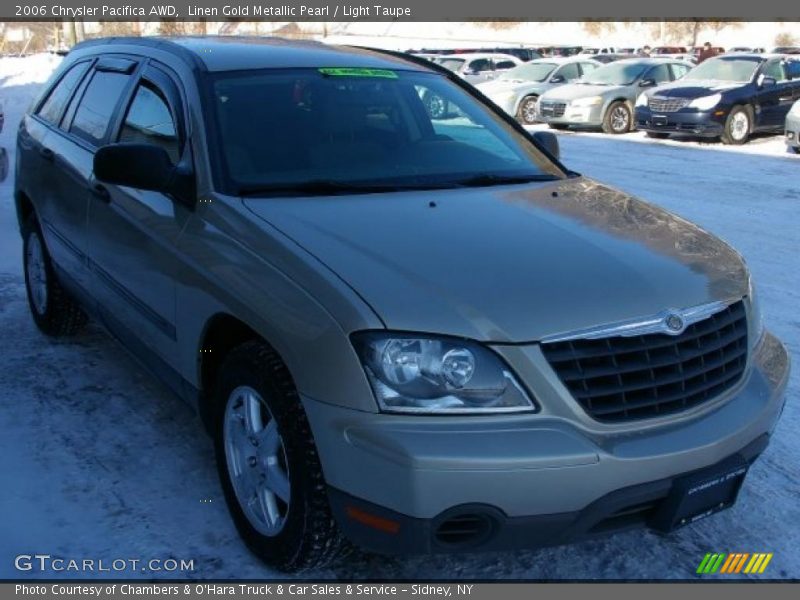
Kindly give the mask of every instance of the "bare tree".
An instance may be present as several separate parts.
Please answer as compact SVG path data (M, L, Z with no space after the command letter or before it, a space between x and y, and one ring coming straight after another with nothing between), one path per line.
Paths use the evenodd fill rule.
M159 22L158 33L162 35L169 36L184 35L186 32L186 23L184 22L173 20L163 20Z
M797 39L793 34L784 31L776 35L774 40L775 46L793 46L797 44Z
M594 20L587 20L582 23L582 27L586 33L592 36L598 37L606 34L610 34L616 31L616 25L614 22Z

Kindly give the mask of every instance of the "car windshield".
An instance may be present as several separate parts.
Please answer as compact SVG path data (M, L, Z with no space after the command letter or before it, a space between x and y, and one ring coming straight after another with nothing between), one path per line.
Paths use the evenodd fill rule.
M639 63L630 63L616 62L596 69L579 82L583 83L597 85L631 85L642 74L646 67L646 65Z
M552 72L556 66L554 63L538 63L530 62L511 69L503 73L498 79L505 80L543 82Z
M437 61L440 65L446 68L451 71L456 72L464 63L466 59L456 58L442 58Z
M226 72L209 76L209 89L216 125L211 147L220 166L222 187L234 195L363 193L415 189L493 185L562 178L565 173L532 144L528 138L462 88L439 74L396 70L345 68L318 68Z
M709 80L726 81L743 83L750 82L761 61L757 58L746 58L720 57L706 60L689 72L684 78L690 80Z

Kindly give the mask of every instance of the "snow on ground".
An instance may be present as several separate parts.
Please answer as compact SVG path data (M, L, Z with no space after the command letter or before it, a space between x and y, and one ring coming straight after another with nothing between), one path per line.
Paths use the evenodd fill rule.
M171 395L95 326L72 341L51 341L37 332L27 312L20 263L20 240L16 230L10 179L0 185L0 490L0 578L35 576L14 570L15 555L41 553L68 558L194 559L194 571L186 575L201 578L267 578L280 576L260 564L241 543L228 516L217 481L211 444L191 410ZM781 156L779 138L765 138L740 150L682 142L652 142L637 134L616 138L592 134L560 134L563 158L570 167L677 212L730 241L746 257L760 290L767 325L786 342L796 362L800 352L798 241L800 194L797 186L800 157ZM800 578L800 468L797 461L800 418L798 369L790 381L788 405L771 447L752 470L737 507L664 538L643 530L565 547L524 552L405 558L389 558L357 554L334 569L308 575L321 578L498 578L690 578L705 552L774 552L766 577ZM17 121L58 59L41 56L27 59L0 59L0 99L6 109L6 124L0 142L12 155ZM158 577L170 574L124 571L124 577Z

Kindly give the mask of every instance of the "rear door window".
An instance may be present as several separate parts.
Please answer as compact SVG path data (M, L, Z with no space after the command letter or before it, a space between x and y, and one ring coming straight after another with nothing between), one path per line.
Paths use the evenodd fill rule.
M683 77L689 70L689 66L675 63L670 66L672 70L674 79L677 80Z
M565 81L571 81L579 79L580 75L579 68L577 63L570 63L563 66L558 70L557 74L562 76Z
M645 74L644 79L652 79L657 84L659 84L671 81L671 76L668 64L661 64L652 68Z
M45 101L41 106L37 114L45 120L55 125L58 125L65 108L73 93L80 83L89 66L90 62L82 62L73 66L65 73L54 87Z
M70 128L70 132L94 145L99 144L104 138L115 109L130 79L130 75L124 73L107 71L96 71L88 85L78 106Z

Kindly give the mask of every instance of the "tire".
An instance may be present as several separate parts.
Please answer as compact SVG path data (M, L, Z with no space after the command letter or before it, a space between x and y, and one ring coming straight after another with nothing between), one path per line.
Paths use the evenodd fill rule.
M538 102L538 96L534 95L530 95L523 98L518 106L517 115L517 120L524 125L531 125L537 123L536 114L536 106Z
M740 145L746 143L749 139L752 127L752 114L748 107L744 106L737 106L732 109L727 118L725 123L724 130L721 136L721 140L723 144L734 145Z
M321 466L308 421L288 370L275 352L263 342L252 341L233 349L221 365L214 396L216 411L214 430L217 467L226 501L236 527L248 548L269 565L285 572L299 572L328 565L347 553L351 547L340 531L331 512ZM254 505L243 501L246 496L258 501Z
M446 117L447 113L447 104L446 100L437 94L432 92L426 92L424 95L423 102L426 110L431 119L442 119Z
M650 131L646 131L646 136L650 138L657 139L666 139L670 136L669 135L668 133L654 132Z
M548 127L552 129L559 130L564 130L568 129L569 126L566 124L548 123Z
M604 133L617 134L623 134L631 131L632 123L632 114L628 105L622 101L616 101L609 106L604 116L602 124L602 129Z
M791 153L797 154L800 153L800 147L796 146L787 146L788 151Z
M77 333L86 325L88 318L75 299L59 283L37 222L32 216L23 227L23 265L28 303L33 319L39 330L47 335L55 337L71 336Z

